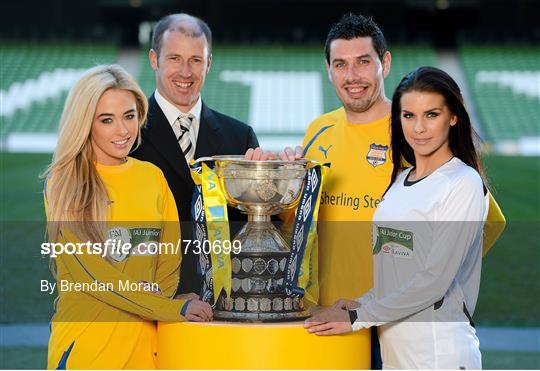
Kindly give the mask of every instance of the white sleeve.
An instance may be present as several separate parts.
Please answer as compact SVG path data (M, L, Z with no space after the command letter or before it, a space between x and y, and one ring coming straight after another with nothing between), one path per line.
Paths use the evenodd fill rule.
M434 223L432 247L429 252L424 267L413 275L411 279L403 283L399 290L381 298L374 298L357 309L358 319L353 325L353 330L379 325L389 322L398 321L423 310L443 298L456 276L469 250L482 231L483 220L485 211L485 202L481 180L474 177L467 177L461 179L451 187L448 196L442 201Z
M362 296L354 300L357 302L361 305L364 305L375 297L375 290L376 289L372 288Z

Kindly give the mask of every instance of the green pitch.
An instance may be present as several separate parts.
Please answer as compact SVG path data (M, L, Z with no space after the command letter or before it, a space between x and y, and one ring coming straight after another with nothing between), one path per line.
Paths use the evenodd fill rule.
M481 325L495 325L540 326L540 315L536 300L540 295L540 270L537 265L540 260L539 240L536 233L540 228L540 173L538 157L511 157L489 156L485 162L495 195L508 221L507 229L499 241L483 261L481 290L474 320ZM40 256L38 247L44 236L42 186L37 177L50 159L50 155L10 154L0 153L2 172L1 186L2 192L2 205L0 217L2 224L2 266L0 270L2 277L2 306L0 322L47 321L52 313L52 295L46 295L40 292L39 279L50 278L47 259Z
M482 355L483 369L538 369L540 366L540 352L510 352L488 351L483 351ZM3 369L42 369L46 368L47 352L47 348L30 348L19 347L15 348L0 348L0 355L1 365Z

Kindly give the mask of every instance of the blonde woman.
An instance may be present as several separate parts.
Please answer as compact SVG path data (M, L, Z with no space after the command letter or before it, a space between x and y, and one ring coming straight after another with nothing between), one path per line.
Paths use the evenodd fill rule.
M156 326L154 321L206 321L212 318L211 306L191 296L173 300L178 281L181 252L171 248L163 250L158 243L170 242L175 247L180 237L177 212L174 199L161 171L152 164L128 157L131 148L140 137L140 129L146 118L147 110L146 98L134 80L118 65L95 67L86 72L70 91L62 114L58 144L51 164L45 172L45 199L49 241L62 244L64 251L51 260L58 296L52 321L48 353L48 368L125 369L136 368L155 369Z

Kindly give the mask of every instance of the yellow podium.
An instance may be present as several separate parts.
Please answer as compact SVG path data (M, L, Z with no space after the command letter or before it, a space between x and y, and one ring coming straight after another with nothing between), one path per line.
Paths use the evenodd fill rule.
M366 330L337 336L318 336L307 332L303 327L303 322L295 322L264 324L255 324L220 322L202 323L185 322L181 323L158 323L158 368L163 369L370 369L370 331Z

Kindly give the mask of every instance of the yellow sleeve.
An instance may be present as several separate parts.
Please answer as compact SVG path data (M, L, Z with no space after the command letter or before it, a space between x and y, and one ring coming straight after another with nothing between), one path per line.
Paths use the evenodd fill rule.
M85 254L62 254L56 259L61 259L71 276L74 283L92 283L96 281L104 284L111 283L114 289L110 291L101 291L97 290L84 292L95 298L118 309L134 314L149 320L172 321L185 321L184 317L180 313L185 301L183 300L174 300L167 298L162 295L144 291L137 291L119 290L119 282L134 282L132 278L124 273L119 271L101 256L96 254Z
M483 253L482 251L484 257L485 256L498 239L504 230L506 225L506 221L504 216L499 206L494 198L489 191L489 209L487 219L484 226Z
M173 297L177 289L180 275L180 265L182 257L182 244L179 242L181 238L178 214L175 200L163 175L161 175L162 190L163 200L162 198L163 231L160 242L171 243L174 247L173 252L169 251L158 256L157 266L155 276L155 281L159 286L162 292L165 297ZM179 251L176 251L176 247L179 247Z
M96 281L104 284L111 283L115 290L109 291L84 291L89 295L105 303L114 307L150 320L171 321L186 321L180 313L187 301L183 300L173 300L165 296L145 291L136 291L120 290L119 282L137 282L132 277L118 270L100 255L96 254L68 254L64 253L56 258L61 260L72 278L73 283L92 283ZM44 197L45 210L48 217L47 192L45 192ZM46 191L50 190L50 181L45 186ZM175 219L178 220L175 205L174 207ZM63 238L62 244L72 240Z

